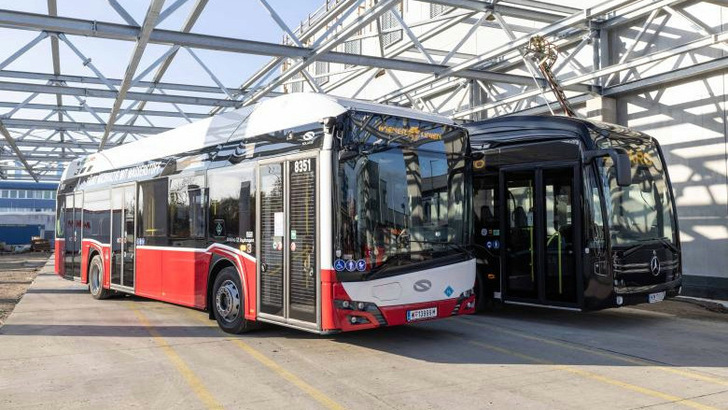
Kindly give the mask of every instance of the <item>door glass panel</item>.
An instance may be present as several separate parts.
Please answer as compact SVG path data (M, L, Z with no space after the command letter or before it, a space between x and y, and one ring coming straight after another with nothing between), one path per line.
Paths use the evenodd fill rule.
M134 269L135 247L134 234L135 198L135 186L129 186L124 188L124 204L123 202L124 211L123 248L123 276L122 285L129 287L134 287Z
M111 219L112 223L111 230L111 283L117 285L121 285L122 259L122 244L123 234L122 229L123 225L122 221L123 207L123 190L119 188L112 189L112 201Z
M567 169L552 169L543 171L543 176L545 196L545 203L546 279L546 300L576 302L576 282L574 264L574 233L572 208L573 200L573 169Z
M74 224L73 233L74 239L72 253L72 264L73 262L72 275L75 277L81 277L80 266L81 245L83 226L82 220L83 198L83 193L77 193L74 195L74 199L73 226Z
M289 239L290 260L289 281L289 317L310 322L316 322L316 299L317 291L315 246L316 242L316 175L315 170L316 166L314 157L290 162L289 167L290 186L289 191L289 222L290 226Z
M283 289L284 267L283 263L284 250L284 236L285 224L283 204L283 176L281 163L260 166L260 196L261 212L260 221L261 227L260 268L261 295L260 306L261 312L280 316L284 315Z
M494 175L479 176L473 180L473 193L474 225L474 237L476 245L475 251L479 262L478 267L481 279L485 279L489 290L499 290L497 279L500 272L500 253L501 249L500 234L500 206L498 183L498 174Z
M583 219L585 228L585 244L589 251L583 256L584 260L583 263L584 269L591 270L594 275L603 277L609 274L607 267L608 260L607 255L605 227L599 190L599 186L594 175L593 166L589 166L584 169L584 194L585 203Z
M507 271L505 279L507 294L511 296L526 298L538 298L537 272L534 236L534 215L535 207L534 188L535 184L533 172L506 173L506 196L507 210L506 255Z
M74 194L65 196L65 204L64 221L63 223L65 227L64 232L64 270L65 276L73 276L73 260L75 245L75 236L76 228L74 222Z

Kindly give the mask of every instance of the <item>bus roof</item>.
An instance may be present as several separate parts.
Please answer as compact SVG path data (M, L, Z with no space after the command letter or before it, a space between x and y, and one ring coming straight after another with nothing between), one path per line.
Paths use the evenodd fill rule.
M648 135L618 125L580 118L560 116L513 115L464 124L463 125L469 132L471 144L476 145L487 144L492 147L529 141L571 138L581 139L589 149L594 148L594 142L589 131L615 133L611 137L619 138L623 137L652 139Z
M240 140L276 131L284 130L320 121L325 118L338 116L351 110L377 113L453 125L453 121L446 117L401 107L391 106L315 93L292 93L263 101L259 103L207 118L149 137L88 155L70 162L64 171L62 181L70 175L77 176L97 173L112 169L122 168L152 160L193 151L231 141Z

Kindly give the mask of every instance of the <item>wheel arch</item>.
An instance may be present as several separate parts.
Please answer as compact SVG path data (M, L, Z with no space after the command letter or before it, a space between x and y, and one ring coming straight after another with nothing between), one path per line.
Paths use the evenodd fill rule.
M94 246L89 246L89 252L88 257L86 261L85 272L86 270L86 279L87 283L90 283L90 271L91 263L93 259L97 255L101 257L101 266L105 271L104 265L103 258L102 254L100 250ZM107 272L103 272L104 274ZM103 282L102 285L103 287Z

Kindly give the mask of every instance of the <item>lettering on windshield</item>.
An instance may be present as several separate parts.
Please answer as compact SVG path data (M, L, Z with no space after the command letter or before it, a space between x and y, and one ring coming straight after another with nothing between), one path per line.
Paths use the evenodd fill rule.
M642 150L637 149L629 150L629 154L630 162L632 166L639 165L652 166L653 162L650 155Z
M398 135L406 137L414 141L422 139L438 140L442 140L442 134L433 132L422 131L420 128L415 126L411 127L397 127L384 124L378 126L378 131L393 135Z

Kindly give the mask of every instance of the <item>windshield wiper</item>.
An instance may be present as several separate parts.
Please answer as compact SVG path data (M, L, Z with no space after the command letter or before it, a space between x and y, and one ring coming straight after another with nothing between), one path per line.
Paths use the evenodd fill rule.
M658 238L658 242L659 241L673 252L675 253L679 253L679 249L670 241L666 238L664 237L660 237L662 238Z
M457 251L459 251L470 255L471 253L466 247L460 244L449 241L440 241L418 240L410 240L410 242L421 243L440 245L448 246Z
M405 256L409 257L412 253L397 253L392 255L388 255L386 259L378 265L371 269L368 273L370 275L374 275L383 271L393 266L392 264L395 262L399 262L406 259L403 257ZM397 264L396 266L402 266Z
M627 247L622 253L622 257L626 257L630 255L645 246L644 242L640 243L638 243L634 245Z
M643 240L636 244L628 247L621 253L624 257L628 256L638 250L645 246L646 244L657 241L665 246L675 253L679 253L679 249L666 238L662 237L663 238L652 238Z

